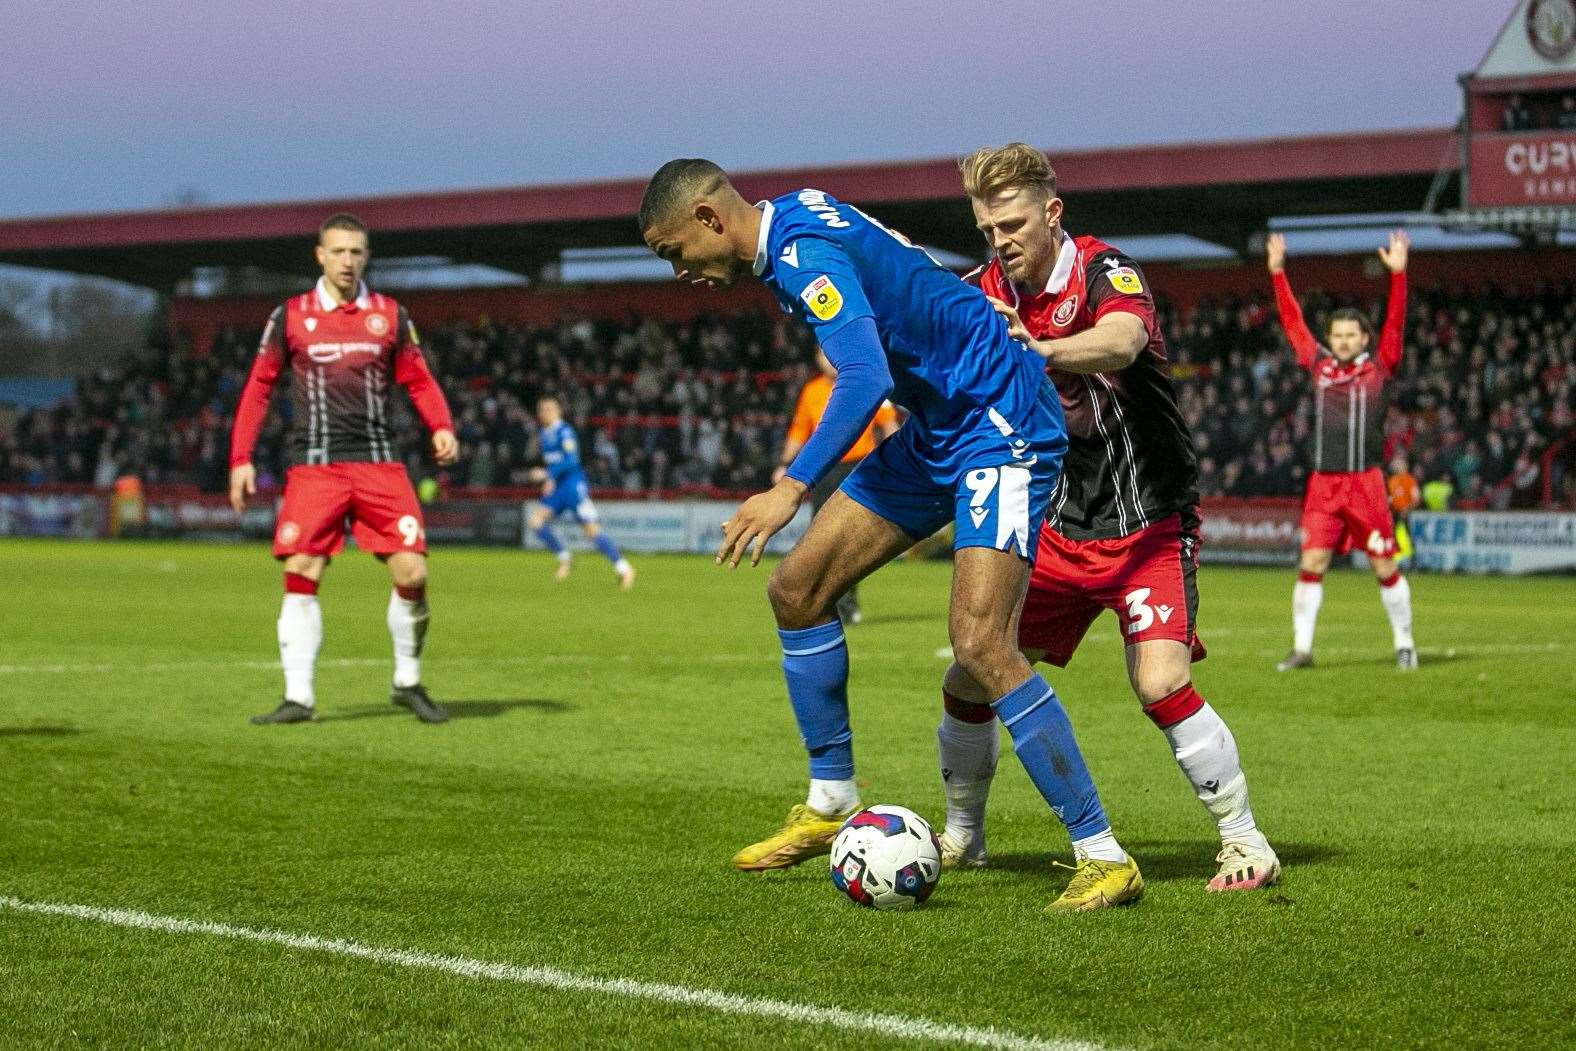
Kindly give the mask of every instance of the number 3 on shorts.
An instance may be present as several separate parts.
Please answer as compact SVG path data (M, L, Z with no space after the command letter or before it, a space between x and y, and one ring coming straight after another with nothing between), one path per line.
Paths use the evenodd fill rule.
M408 514L399 518L396 523L396 528L403 540L404 544L408 547L414 546L424 538L424 531L418 519L413 515Z

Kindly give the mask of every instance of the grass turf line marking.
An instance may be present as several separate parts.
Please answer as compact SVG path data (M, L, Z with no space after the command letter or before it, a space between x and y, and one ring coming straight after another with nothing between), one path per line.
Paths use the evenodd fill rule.
M669 984L583 976L553 968L515 965L415 951L380 948L346 940L155 915L138 911L59 903L33 902L0 895L0 908L24 913L67 917L110 925L180 934L201 934L361 959L380 964L437 971L468 979L483 979L571 992L583 992L713 1010L719 1012L867 1032L903 1040L917 1040L1016 1051L1110 1051L1100 1045L1081 1041L1043 1040L992 1028L976 1028L899 1015L860 1012Z

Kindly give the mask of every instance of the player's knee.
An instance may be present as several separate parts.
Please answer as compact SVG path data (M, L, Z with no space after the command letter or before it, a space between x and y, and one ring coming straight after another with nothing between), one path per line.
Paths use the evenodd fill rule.
M992 700L985 689L955 660L946 671L943 681L943 690L946 694L972 704L987 704Z
M1136 694L1141 703L1146 706L1154 704L1181 689L1191 681L1191 669L1162 666L1141 668L1134 674L1133 685Z
M321 556L295 554L284 559L283 567L285 572L302 576L314 581L320 580L326 566L326 559Z
M774 570L767 583L767 595L779 627L790 630L794 630L814 626L824 612L825 603L817 600L812 580L790 570L789 563L783 562Z
M955 663L976 683L995 680L997 671L1004 659L1017 655L1013 640L1006 638L986 624L972 620L952 625L951 640Z

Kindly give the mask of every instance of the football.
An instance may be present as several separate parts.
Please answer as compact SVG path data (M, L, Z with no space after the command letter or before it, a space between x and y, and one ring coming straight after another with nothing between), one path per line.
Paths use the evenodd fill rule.
M910 809L893 805L877 805L862 810L850 817L838 831L831 853L831 879L835 886L857 904L882 910L901 910L917 907L929 898L939 882L941 865L939 841L928 822Z

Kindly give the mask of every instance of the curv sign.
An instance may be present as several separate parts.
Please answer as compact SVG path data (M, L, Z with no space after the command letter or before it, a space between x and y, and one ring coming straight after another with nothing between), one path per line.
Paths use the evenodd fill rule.
M1469 160L1468 205L1472 207L1537 206L1576 204L1576 134L1568 131L1477 134L1472 137Z

